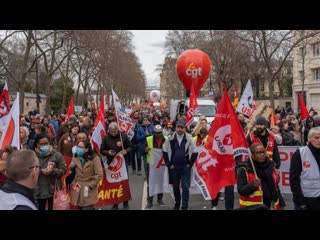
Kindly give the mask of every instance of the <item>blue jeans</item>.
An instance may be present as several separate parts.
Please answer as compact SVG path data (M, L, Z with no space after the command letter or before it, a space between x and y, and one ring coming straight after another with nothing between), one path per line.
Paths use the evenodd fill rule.
M145 169L146 159L146 154L143 149L139 149L138 147L137 152L137 161L138 169L136 170L141 171L142 160L142 158L144 163L144 167Z
M173 183L173 188L175 200L175 205L176 207L180 207L181 199L180 186L180 182L181 180L182 190L182 209L188 209L189 194L190 180L190 174L191 170L190 167L185 166L184 168L177 168L179 169L174 168L170 170L172 175Z
M138 157L138 151L137 146L133 146L130 152L130 161L132 168L132 170L136 170L141 171L141 157L142 156ZM137 157L137 169L136 166L136 155Z

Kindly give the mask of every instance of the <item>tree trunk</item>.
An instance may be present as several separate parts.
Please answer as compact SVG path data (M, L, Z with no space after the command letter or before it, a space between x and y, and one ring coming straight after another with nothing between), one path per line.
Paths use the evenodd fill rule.
M21 75L19 87L20 103L20 113L23 114L24 110L24 90L26 78L27 73L28 69L28 64L29 60L30 52L32 46L31 39L32 34L32 30L28 30L27 40L26 44L26 48L23 60L23 71Z
M50 75L48 75L47 78L47 82L50 83L49 87L47 91L47 94L45 113L48 114L50 113L51 100L51 96L53 85L51 84L52 80L52 76Z
M269 97L270 103L272 108L274 109L275 106L274 101L274 92L272 88L273 86L274 80L273 82L273 77L269 75L268 81L270 82L268 82L269 88Z
M67 86L68 78L69 68L70 58L70 54L67 59L66 73L64 78L63 85L63 90L62 103L60 111L62 112L66 105L66 98Z
M78 81L79 80L78 86L76 91L76 95L75 102L77 105L79 102L79 98L78 100L79 97L80 85L81 87L80 82L81 79L79 77Z

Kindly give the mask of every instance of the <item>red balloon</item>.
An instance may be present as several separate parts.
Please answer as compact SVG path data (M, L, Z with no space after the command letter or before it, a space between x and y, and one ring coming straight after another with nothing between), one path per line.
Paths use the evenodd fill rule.
M198 94L205 81L207 80L211 70L211 63L210 59L208 55L202 51L197 49L189 50L184 52L179 56L177 60L176 67L177 73L180 80L183 84L186 90L191 90L191 85L193 82L195 91Z

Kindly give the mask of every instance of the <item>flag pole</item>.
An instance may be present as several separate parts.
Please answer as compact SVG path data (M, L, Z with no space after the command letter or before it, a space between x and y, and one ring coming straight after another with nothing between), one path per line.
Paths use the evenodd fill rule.
M113 96L113 100L116 113L117 121L118 129L120 137L121 144L122 150L123 151L124 150L122 136L121 135L121 131L119 127L119 123L118 112L116 111L118 111L116 106L114 97Z
M252 155L250 149L248 149L249 151L249 156L250 162L252 166L252 168L254 172L255 177L258 179L257 173L251 156Z
M121 134L121 130L119 128L119 124L117 110L116 108L117 122L119 132L120 138L121 143L122 151L124 150L122 137Z

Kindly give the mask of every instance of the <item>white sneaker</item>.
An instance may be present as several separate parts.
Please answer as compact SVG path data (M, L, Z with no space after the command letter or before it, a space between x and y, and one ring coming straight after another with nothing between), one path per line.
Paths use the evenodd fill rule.
M217 210L217 207L214 206L214 208L213 206L211 210Z

